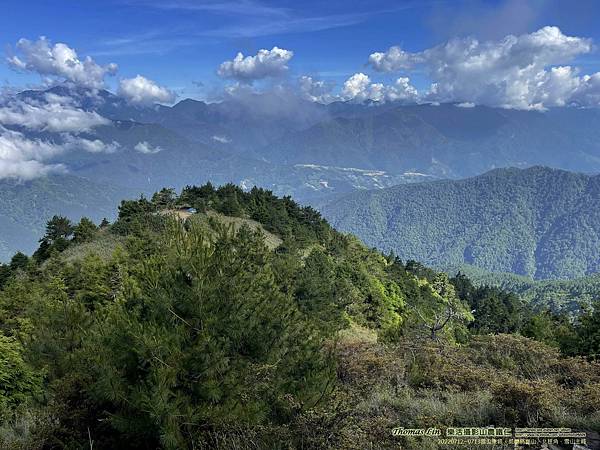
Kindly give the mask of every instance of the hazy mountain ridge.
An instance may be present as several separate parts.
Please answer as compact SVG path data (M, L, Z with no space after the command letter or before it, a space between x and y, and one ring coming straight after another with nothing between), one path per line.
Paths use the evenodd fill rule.
M392 171L404 171L417 170L433 173L439 172L434 162L436 151L446 143L446 139L433 128L416 116L397 110L382 113L378 115L353 118L336 118L319 123L308 129L289 135L265 149L265 157L270 160L286 164L312 163L330 165L340 165L342 158L345 166Z
M600 199L600 177L538 167L527 169L498 169L470 179L454 181L442 181L399 186L388 189L351 194L321 207L324 216L339 229L356 234L369 244L387 251L392 250L403 259L413 259L439 267L467 263L495 272L508 272L531 276L537 279L578 277L597 272L600 268L600 217L598 211Z
M392 103L381 105L337 102L327 105L315 103L276 93L231 97L214 104L187 98L173 105L131 106L121 98L107 91L99 91L93 95L87 91L58 86L46 91L24 91L18 98L44 102L47 94L70 98L80 107L88 111L93 111L118 123L135 122L153 127L153 133L146 136L149 144L159 145L174 158L180 157L180 144L168 141L175 135L202 154L209 149L217 154L242 157L236 164L242 173L265 161L278 166L310 164L386 171L394 175L412 172L455 178L476 175L497 167L524 167L540 165L590 173L600 172L600 112L594 109L558 108L545 111L524 111L481 106L461 107L455 104L429 105L403 105ZM244 176L231 172L229 181L239 182ZM115 137L128 145L128 138L115 131ZM103 129L102 136L110 140L112 134ZM274 186L282 179L272 179Z
M104 218L113 219L116 213L115 209L123 195L135 196L136 192L119 186L100 185L80 177L60 175L22 182L4 180L0 181L0 260L6 261L17 251L31 253L38 245L38 239L43 235L47 220L57 213L77 220L84 215L97 222Z
M261 185L281 195L291 195L300 200L349 192L358 189L385 187L415 179L401 171L388 171L376 178L365 170L371 168L342 163L353 161L338 159L340 163L326 167L298 166L272 161L255 150L292 132L311 126L329 115L324 105L299 100L292 104L287 104L278 97L256 96L249 99L227 100L220 103L207 103L189 99L183 100L172 107L159 105L147 106L131 106L121 98L107 91L90 92L86 90L58 86L45 91L25 91L18 95L19 99L45 104L50 96L65 98L84 111L93 111L111 120L112 124L99 126L82 134L92 139L118 144L118 148L110 153L91 153L83 151L72 151L57 156L52 162L65 164L72 174L89 178L100 183L110 183L151 192L164 185L180 188L187 184L209 181L219 184L230 182L241 185ZM44 132L44 139L60 139L59 135ZM145 144L140 152L138 144Z
M101 90L96 92L64 86L57 86L45 91L23 91L17 99L42 104L54 96L85 111L94 111L111 122L78 134L84 137L115 146L111 152L91 152L75 148L57 155L47 163L63 164L70 174L113 189L121 189L119 197L129 196L130 192L152 192L163 186L178 188L210 181L216 184L234 183L249 189L255 185L269 189L278 195L290 195L298 201L320 205L355 191L384 188L424 179L453 178L475 175L494 167L512 166L525 167L538 164L594 173L600 171L600 115L598 111L564 108L546 111L519 111L485 107L464 108L453 104L432 105L364 104L337 102L326 105L270 94L231 98L215 104L186 99L174 105L133 106L114 94ZM545 230L549 244L539 247L540 258L549 259L560 250L553 248L552 233L560 233L570 219L566 216L556 230ZM530 256L523 256L514 264L506 254L503 263L491 266L503 269L522 264L514 270L531 274ZM18 129L26 135L59 143L62 134ZM579 222L580 227L594 228L594 221ZM549 272L569 276L573 271L553 270ZM382 212L372 205L372 214L382 216ZM580 266L575 273L585 273L589 268ZM522 245L524 255L532 249ZM574 254L572 265L580 264ZM428 254L424 261L434 261ZM578 207L585 211L586 202ZM542 271L537 276L550 276ZM0 201L4 195L0 186ZM579 232L571 237L578 240Z
M577 171L596 172L600 170L600 146L598 139L600 116L596 110L580 110L572 108L557 109L544 112L507 110L480 106L465 108L450 104L401 106L363 106L343 105L330 106L331 118L307 129L294 132L263 150L264 158L274 161L339 165L339 158L348 158L351 165L388 170L414 171L447 176L452 178L476 175L497 167L523 167L543 165Z

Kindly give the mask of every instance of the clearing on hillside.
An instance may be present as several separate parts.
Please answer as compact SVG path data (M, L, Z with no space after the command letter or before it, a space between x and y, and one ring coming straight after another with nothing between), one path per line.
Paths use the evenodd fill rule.
M169 209L161 211L161 214L168 215L172 215L184 221L191 218L205 223L210 218L215 219L227 225L233 225L235 231L239 230L243 225L247 225L252 230L260 230L265 237L265 243L269 249L273 250L279 246L283 241L280 237L264 229L264 227L258 222L248 218L244 218L228 216L212 211L207 211L203 213L192 213L185 209Z

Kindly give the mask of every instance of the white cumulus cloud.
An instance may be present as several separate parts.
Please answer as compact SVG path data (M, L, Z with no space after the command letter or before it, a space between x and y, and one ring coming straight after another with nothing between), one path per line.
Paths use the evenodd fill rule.
M593 106L600 106L600 71L591 75L585 75L579 78L579 84L573 93L572 100L577 104L590 107Z
M356 73L346 80L343 86L342 93L342 97L347 100L363 101L368 100L377 101L381 101L384 99L383 92L384 85L380 83L371 83L371 80L369 76L363 73Z
M386 87L386 95L388 100L393 101L398 101L408 103L412 103L418 101L419 94L417 90L414 86L410 84L410 79L407 77L401 77L396 80L394 84Z
M14 178L28 180L54 172L61 172L65 170L64 165L47 163L45 161L63 152L62 146L39 139L31 139L19 132L10 130L0 126L0 179L5 178Z
M158 102L161 103L169 103L174 101L176 97L174 92L164 87L159 86L155 82L140 75L130 79L122 79L119 84L118 94L123 97L132 104L146 105Z
M399 70L412 68L416 62L420 61L420 55L404 51L398 46L392 46L385 52L377 52L370 54L368 62L376 71L385 72L397 71Z
M369 64L377 71L390 72L403 70L407 72L422 67L432 82L431 89L421 97L428 101L470 103L521 109L543 109L548 107L575 104L586 106L598 106L598 74L580 75L577 69L568 64L578 56L592 52L592 41L586 38L564 35L558 27L546 26L535 32L518 36L510 35L495 41L480 41L474 38L457 38L417 53L406 52L395 45L385 52L377 52L370 55Z
M359 102L370 101L376 102L397 101L407 103L417 102L418 98L418 92L416 88L410 84L410 79L406 77L401 77L397 79L393 85L386 85L382 83L373 83L368 75L361 73L356 73L346 80L342 89L341 96L342 100Z
M138 142L134 148L134 150L140 153L145 154L154 154L159 152L163 149L159 146L153 146L147 142L145 141L141 141L143 142Z
M72 82L76 84L90 88L98 89L104 87L104 76L116 74L117 65L112 63L104 66L97 64L90 56L80 59L75 50L64 43L57 43L53 45L47 38L42 37L36 41L32 41L23 38L18 41L16 45L17 54L8 57L8 63L16 69L35 72L43 76L53 77Z
M287 65L294 55L293 51L279 48L275 46L271 50L263 49L259 50L257 54L253 56L244 56L240 51L233 60L223 62L218 69L218 75L224 78L234 79L243 82L249 82L270 77L275 77L284 74L288 69Z

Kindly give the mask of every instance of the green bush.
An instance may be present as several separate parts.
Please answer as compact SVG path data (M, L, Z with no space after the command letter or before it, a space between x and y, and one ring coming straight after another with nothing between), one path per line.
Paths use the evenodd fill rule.
M24 361L22 345L13 338L0 334L0 422L6 420L10 419L14 411L21 405L42 394L42 375L36 372Z

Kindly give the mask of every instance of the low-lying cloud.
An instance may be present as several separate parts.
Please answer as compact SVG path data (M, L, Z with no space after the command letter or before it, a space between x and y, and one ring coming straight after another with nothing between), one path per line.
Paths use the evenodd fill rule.
M82 151L90 153L115 153L121 146L118 142L114 141L108 143L98 139L91 139L68 135L63 135L64 142L63 147L65 150Z
M40 139L31 139L19 132L6 129L0 125L0 179L5 178L15 178L24 180L28 180L55 172L65 172L65 166L61 164L53 164L44 162L64 151L63 147Z
M64 97L50 96L48 102L23 101L14 99L5 105L0 107L0 124L23 127L32 130L54 132L79 132L88 131L97 126L110 124L112 122L93 111L87 111L80 109L69 103L68 99Z
M121 146L116 142L105 142L93 136L94 128L103 125L110 125L111 121L92 111L86 111L75 106L73 99L48 93L43 100L20 99L13 96L0 107L0 178L16 178L26 180L56 172L66 172L66 166L62 163L54 161L58 157L68 152L115 153Z
M130 79L122 79L119 84L118 94L124 98L130 103L138 105L149 105L155 103L170 103L174 101L176 97L175 93L164 87L159 86L155 82L139 75Z
M230 143L231 141L228 137L224 136L213 135L212 138L214 141L225 144Z

